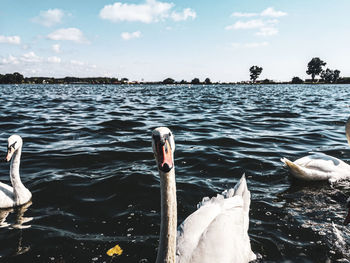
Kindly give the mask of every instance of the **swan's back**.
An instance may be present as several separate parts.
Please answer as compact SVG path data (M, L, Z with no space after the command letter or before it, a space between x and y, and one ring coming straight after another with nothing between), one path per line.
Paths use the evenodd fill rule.
M280 159L287 165L290 170L292 175L300 179L309 180L327 180L334 181L350 177L350 166L341 160L337 158L321 153L313 153L313 154L303 157L293 162L285 158Z
M199 208L186 219L178 228L177 241L177 263L192 262L190 263L199 262L203 263L210 262L225 262L229 263L236 262L248 262L257 258L251 250L250 242L248 234L249 220L250 193L247 187L244 175L234 188L210 199L205 197L199 205Z

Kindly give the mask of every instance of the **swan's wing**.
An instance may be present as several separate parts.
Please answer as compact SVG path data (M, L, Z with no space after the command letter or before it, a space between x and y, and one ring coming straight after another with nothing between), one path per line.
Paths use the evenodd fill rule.
M6 184L0 182L0 208L6 208L13 207L14 203L14 199L13 188L10 186Z
M255 259L255 256L251 250L250 243L247 231L249 224L249 217L250 193L247 188L244 175L235 188L224 192L216 197L209 199L204 199L200 205L199 209L189 216L178 228L177 243L177 263L192 262L238 262L230 259L246 259L244 262Z
M205 230L201 236L201 237L191 256L190 263L200 263L223 262L248 262L255 259L255 255L251 251L250 240L244 226L247 220L242 215L244 212L242 207L236 207L236 208L224 211L217 216Z
M282 158L281 161L285 163L289 168L291 172L295 177L306 180L329 180L333 181L348 177L350 177L350 166L341 160L337 158L321 153L314 153L314 154L303 157L293 162L285 158Z
M299 159L294 162L298 165L306 167L306 168L315 169L321 170L326 172L330 171L331 172L337 169L344 169L342 168L349 166L341 160L337 158L327 155L323 153L314 153L311 155L309 155Z

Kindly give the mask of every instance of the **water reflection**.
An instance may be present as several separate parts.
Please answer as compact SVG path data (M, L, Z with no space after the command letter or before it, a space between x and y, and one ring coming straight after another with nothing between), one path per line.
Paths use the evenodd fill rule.
M30 246L23 245L23 229L27 229L31 227L28 223L33 220L33 217L25 217L24 214L32 204L31 201L20 207L11 208L7 209L0 209L0 228L6 228L10 230L19 230L16 234L17 238L16 246L12 247L12 253L9 253L10 255L15 256L23 254L30 250Z
M24 214L32 204L31 200L30 202L27 203L19 207L4 209L0 209L0 228L9 227L7 228L18 229L24 229L32 227L30 226L32 225L27 225L25 224L33 220L33 217L24 217ZM14 219L12 221L11 219L7 221L7 219L11 213L12 214L14 215Z

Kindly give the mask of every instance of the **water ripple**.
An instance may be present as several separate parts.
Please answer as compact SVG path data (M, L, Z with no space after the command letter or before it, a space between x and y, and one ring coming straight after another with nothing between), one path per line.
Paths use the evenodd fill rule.
M344 133L344 125L349 113L350 94L346 85L325 85L205 86L200 85L154 86L22 85L2 85L0 89L0 141L5 155L7 137L14 132L20 134L24 140L21 171L23 181L33 193L33 203L22 215L18 210L4 212L6 222L0 230L0 262L109 262L105 252L117 243L125 250L117 262L155 262L160 220L159 181L151 148L150 135L153 128L166 125L173 130L176 141L177 186L179 222L196 209L196 204L205 196L212 196L234 185L242 173L246 173L252 196L249 232L254 250L264 262L349 262L350 232L342 223L346 210L346 200L350 193L350 183L344 182L331 186L327 183L302 183L290 179L279 159L285 157L295 160L311 151L326 153L350 162L350 153ZM9 164L1 163L0 168L0 180L9 184ZM19 218L30 218L29 228L16 228Z

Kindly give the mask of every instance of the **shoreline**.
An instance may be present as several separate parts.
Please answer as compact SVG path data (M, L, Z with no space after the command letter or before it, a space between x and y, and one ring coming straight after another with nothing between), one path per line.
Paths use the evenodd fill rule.
M180 84L189 85L267 85L271 84L275 85L284 84L310 84L314 85L327 84L350 84L350 77L343 77L331 82L327 82L322 79L315 79L315 81L308 79L303 80L299 78L295 81L286 81L278 82L268 79L252 81L224 82L211 82L208 77L204 81L200 81L197 77L190 81L183 80L179 81L175 81L174 79L168 78L162 81L131 81L127 78L117 79L119 78L99 77L88 77L84 78L76 77L66 77L62 78L46 77L25 77L16 71L15 73L11 74L0 75L0 84L68 84L91 85L98 85L102 84L113 85L122 85L126 84L131 85L182 85Z

